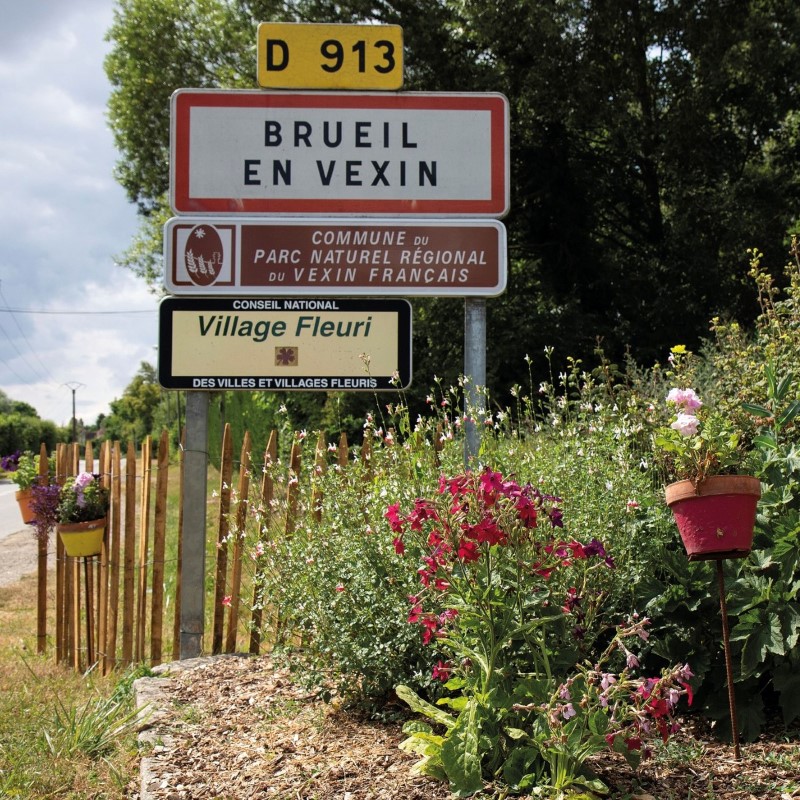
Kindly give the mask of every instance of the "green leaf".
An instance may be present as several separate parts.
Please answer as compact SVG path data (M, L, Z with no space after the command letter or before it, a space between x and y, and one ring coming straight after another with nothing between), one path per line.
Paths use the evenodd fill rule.
M421 756L428 757L439 754L443 741L443 737L432 734L416 733L399 743L399 749L405 752L413 753Z
M775 670L773 677L774 686L780 694L780 702L784 723L787 727L800 716L800 674L791 668L790 664L783 664L780 668Z
M796 646L800 637L800 614L795 604L787 604L779 612L783 637L785 644L785 649L786 653L791 653Z
M441 761L440 756L438 754L425 757L412 766L411 773L417 775L426 775L441 781L447 781L447 775Z
M419 713L443 725L449 729L453 728L456 724L456 720L453 716L422 699L408 687L404 685L400 685L396 687L396 695L409 706L414 712Z
M432 733L432 729L430 725L420 720L411 720L402 725L402 732L408 735L419 733Z
M742 403L742 409L756 416L768 418L772 416L772 412L771 410L759 405L750 403Z
M745 643L742 650L741 658L742 678L755 674L763 663L769 651L783 656L785 649L785 643L783 639L779 616L775 613L761 609L756 618L749 618L746 623L740 623L734 630L738 630L737 639L745 638ZM742 636L749 629L748 635Z
M468 796L483 789L483 781L481 775L481 762L479 752L479 723L480 715L477 702L472 698L454 726L450 729L442 746L441 759L450 781L450 791L460 797Z
M467 697L462 695L462 696L452 698L444 697L437 700L437 705L442 706L447 706L453 709L454 711L459 712L463 711L468 701Z
M604 735L608 727L608 714L601 709L598 709L589 715L588 722L590 731L594 734L600 736Z
M517 728L509 727L504 729L506 733L512 740L520 740L527 737L529 735L524 730Z
M744 702L742 697L737 694L737 716L740 729L742 736L745 741L755 741L759 736L766 721L764 711L763 702L759 696L748 696Z
M795 419L800 413L800 400L794 400L785 411L780 414L776 421L777 425L782 428L787 424Z
M793 375L790 371L780 380L775 391L775 401L781 402L785 397L793 379Z
M522 791L537 783L543 768L542 764L538 763L538 768L533 775L530 769L537 764L538 752L535 748L527 747L516 747L511 752L502 767L503 778L512 791Z
M765 433L758 436L754 437L753 441L756 446L768 450L775 450L777 447L777 442L774 436L770 433Z

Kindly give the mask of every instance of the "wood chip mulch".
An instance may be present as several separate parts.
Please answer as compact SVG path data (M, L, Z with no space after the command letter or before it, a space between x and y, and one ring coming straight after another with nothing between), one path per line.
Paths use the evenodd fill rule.
M129 789L130 800L242 800L253 798L291 800L451 800L446 785L411 773L416 757L398 750L403 737L400 725L374 721L332 704L325 703L294 684L287 670L277 667L270 658L223 657L169 665L165 676L137 681L137 701L147 715L140 732L142 747L141 781ZM690 721L676 739L673 758L651 758L634 773L620 757L608 752L592 758L591 766L611 789L609 797L630 800L800 800L800 745L797 736L785 742L779 734L742 747L742 761L734 760L732 746L717 742L701 726Z

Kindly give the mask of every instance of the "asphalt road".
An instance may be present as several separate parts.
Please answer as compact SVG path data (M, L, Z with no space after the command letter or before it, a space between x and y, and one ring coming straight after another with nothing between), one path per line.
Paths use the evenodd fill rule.
M17 485L6 480L0 480L0 541L15 533L31 529L23 524L19 509L15 497L15 493L17 489Z

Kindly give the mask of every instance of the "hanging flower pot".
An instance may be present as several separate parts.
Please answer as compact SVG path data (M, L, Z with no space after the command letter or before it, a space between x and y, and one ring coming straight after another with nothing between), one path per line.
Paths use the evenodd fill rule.
M101 552L106 524L106 517L92 521L71 523L58 523L57 531L63 543L67 556L74 557L83 557L97 555Z
M35 520L36 516L32 508L33 493L31 488L16 491L15 495L24 524L30 524Z
M759 479L750 476L732 475L706 477L697 484L690 480L680 481L666 486L666 501L672 511L690 561L746 557L751 550L757 502L761 494Z

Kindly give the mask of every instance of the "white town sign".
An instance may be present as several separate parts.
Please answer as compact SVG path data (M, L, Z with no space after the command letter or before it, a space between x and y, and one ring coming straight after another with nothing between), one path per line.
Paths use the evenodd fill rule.
M177 214L230 214L414 216L503 217L509 207L509 143L507 98L497 93L270 92L263 91L179 89L172 95L170 179L171 206Z

